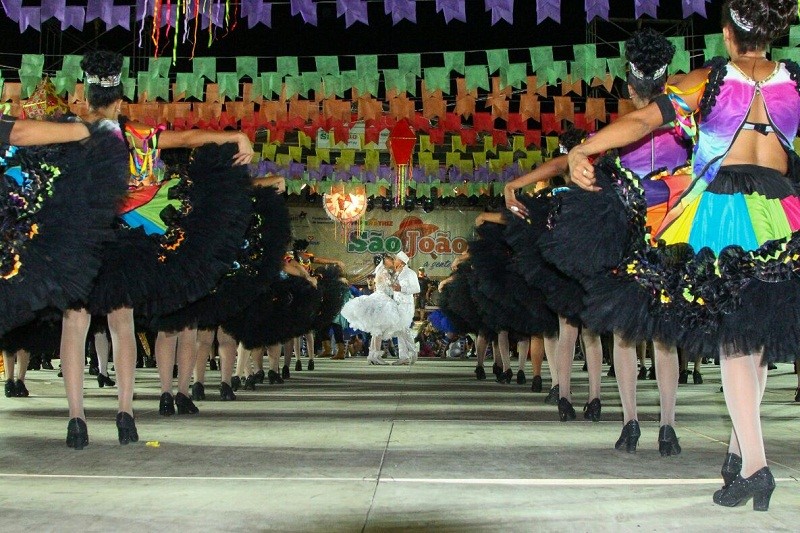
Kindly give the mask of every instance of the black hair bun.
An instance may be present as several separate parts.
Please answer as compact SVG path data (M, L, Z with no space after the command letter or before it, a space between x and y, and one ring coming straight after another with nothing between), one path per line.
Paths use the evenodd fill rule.
M785 34L797 16L798 10L797 0L731 0L723 6L723 21L730 20L730 14L724 12L725 8L735 10L739 17L754 27L749 33L754 44L763 45Z
M100 50L87 53L83 58L80 65L83 70L90 75L101 77L106 77L118 75L122 69L123 59L121 55L113 52Z
M653 77L657 70L670 63L676 51L675 46L671 43L660 33L649 27L636 32L626 41L625 48L626 60L633 65L647 77Z
M304 250L308 248L309 244L308 240L302 239L298 239L294 241L293 245L293 249L296 250Z
M559 136L559 144L563 146L567 151L571 151L575 147L581 144L587 136L588 134L585 130L573 127L571 127Z

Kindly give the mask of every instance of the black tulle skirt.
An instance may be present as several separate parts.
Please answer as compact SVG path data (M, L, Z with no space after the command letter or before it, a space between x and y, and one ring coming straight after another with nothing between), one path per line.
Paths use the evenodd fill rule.
M321 298L319 309L314 321L312 329L316 331L329 328L332 323L343 307L345 302L345 294L349 289L348 285L340 278L343 274L338 266L332 265L327 265L317 269L318 284L317 288Z
M632 341L655 339L678 346L693 355L718 355L722 346L726 354L745 354L763 351L763 362L792 361L797 357L800 338L800 266L795 266L800 246L800 237L797 232L787 239L768 241L754 250L745 250L738 246L727 246L716 255L709 247L696 251L687 243L651 245L645 231L646 203L637 177L604 157L595 165L595 174L602 192L597 194L580 192L564 195L561 201L561 216L555 216L553 233L561 236L562 248L553 247L545 252L548 258L567 270L573 268L567 257L588 244L579 236L591 228L593 238L609 244L606 248L597 247L595 260L596 273L586 268L581 274L586 292L584 321L599 331L612 331ZM713 185L717 188L725 186L731 190L708 190L717 195L758 193L759 183L768 183L774 171L765 170L765 179L753 175L737 176L735 170L723 169ZM607 212L604 224L587 213Z
M250 191L252 206L248 215L250 222L243 245L240 249L235 264L210 293L176 312L155 319L154 329L161 331L179 331L188 327L198 327L202 329L214 329L230 318L238 314L265 290L268 285L277 279L280 273L285 250L291 238L291 229L288 210L282 197L272 188L255 187Z
M62 310L74 302L86 299L99 269L104 245L115 238L112 228L117 203L124 193L127 184L128 154L117 125L105 120L90 126L90 137L82 142L38 148L13 148L6 145L0 146L2 181L0 185L0 231L3 241L0 265L0 335L33 320L39 310L51 307Z
M140 228L120 227L117 231L117 239L105 249L101 268L88 302L91 314L105 314L122 307L132 307L138 315L152 318L170 314L209 294L234 263L244 238L250 219L242 214L250 212L249 179L247 167L230 165L237 148L235 144L221 145L206 145L195 150L190 163L182 176L170 178L184 180L178 188L190 205L190 209L174 223L180 228L181 238L178 246L166 246L159 234L148 235Z
M269 285L268 289L262 292L239 314L226 320L221 326L248 350L284 342L312 330L314 324L318 317L322 299L320 291L303 278L289 275L285 276Z
M525 205L530 215L524 220L514 216L508 216L509 222L506 231L506 240L513 250L515 258L514 267L527 286L526 294L541 295L547 307L556 314L565 318L573 325L580 325L583 306L584 291L579 281L562 271L543 257L540 242L548 233L548 222L552 206L552 199L548 193L541 193L533 197L521 196L518 200Z
M506 240L504 225L485 223L476 229L479 238L470 242L469 247L473 273L471 281L477 307L484 323L495 331L508 331L523 335L553 334L557 331L558 325L557 316L548 307L541 291L526 284L522 275L518 261Z
M483 318L479 311L474 298L474 285L471 279L474 274L470 260L466 260L459 265L448 282L443 287L439 295L439 307L448 319L454 333L461 335L482 332L491 332L491 328L483 322Z
M38 313L37 318L8 332L0 338L0 350L13 355L17 350L24 350L33 355L54 355L59 351L61 335L61 312L53 309Z

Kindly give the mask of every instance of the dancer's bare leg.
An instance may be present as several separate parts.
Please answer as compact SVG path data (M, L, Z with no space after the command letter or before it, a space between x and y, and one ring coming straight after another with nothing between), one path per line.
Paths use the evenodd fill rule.
M603 355L600 336L584 328L581 334L583 342L587 366L589 385L589 393L588 400L600 399L601 393L601 384L602 362Z
M110 313L107 318L111 336L112 350L117 381L119 405L119 411L133 415L132 404L134 391L136 362L136 345L133 312L132 308L120 308ZM85 334L81 343L85 342Z
M161 393L172 393L173 377L173 371L176 359L176 352L179 333L175 332L170 333L159 331L156 338L155 347L155 352L161 389Z
M544 352L543 356L546 356L547 364L551 379L551 389L558 385L558 365L556 364L558 341L558 336L545 336L543 339L543 346Z
M544 358L544 354L545 350L544 345L544 340L543 336L539 335L537 336L533 336L529 338L529 347L531 363L533 368L533 376L541 376L542 365Z
M184 395L189 396L189 386L194 368L197 352L197 328L186 328L178 334L177 348L178 378L178 391Z
M97 357L99 374L108 377L108 366L110 351L110 344L106 331L102 331L94 333L94 344Z
M556 362L560 397L565 399L571 402L571 374L575 348L578 332L578 328L569 324L564 317L559 317L559 336L556 351Z
M248 368L251 363L251 355L250 350L245 349L243 345L239 343L237 350L236 375L243 381L245 380L248 374Z
M510 370L510 350L508 332L506 331L502 331L498 333L497 347L499 352L503 373Z
M204 383L207 364L213 348L214 333L214 329L199 329L197 332L197 352L194 370L194 381L200 383Z
M15 374L16 352L12 353L7 351L3 351L3 360L5 376L6 380L14 380Z
M268 359L269 369L279 374L280 376L280 366L281 344L275 344L267 347L267 355ZM262 358L263 356L263 348L262 350ZM284 354L284 359L286 356Z
M230 385L237 353L237 344L234 338L221 328L217 328L217 333L218 349L220 360L220 375L221 382Z
M530 351L531 343L531 338L527 336L517 342L518 364L518 372L524 372L528 358L528 352Z
M85 343L91 319L90 315L86 309L67 310L63 313L62 330L60 349L61 366L69 409L69 417L85 419L83 404L84 362Z
M636 345L626 341L616 334L614 336L614 365L623 412L624 423L634 420L638 420L636 400L637 372Z
M479 334L476 339L477 366L483 366L485 361L486 354L488 349L488 341L485 335Z
M675 414L676 400L678 385L679 367L677 349L673 346L667 345L658 341L654 341L654 353L656 368L656 376L659 392L661 414L660 417L660 425L664 425L675 426Z

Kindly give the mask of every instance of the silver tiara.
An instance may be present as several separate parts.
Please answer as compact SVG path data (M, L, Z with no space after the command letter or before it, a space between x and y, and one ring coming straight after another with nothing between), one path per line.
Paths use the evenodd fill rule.
M632 63L630 63L630 71L633 76L639 79L657 79L661 77L666 73L668 67L667 63L658 69L650 76L646 75L644 72L639 69Z
M558 149L558 153L563 154L568 154L569 152L564 144L559 144Z
M102 77L95 75L89 75L87 72L85 79L87 84L92 85L99 85L102 87L115 87L120 85L121 81L121 74L117 74L112 76L108 76Z
M730 7L730 12L731 18L735 25L739 27L746 32L752 31L754 27L753 23L748 21L740 15L737 11Z

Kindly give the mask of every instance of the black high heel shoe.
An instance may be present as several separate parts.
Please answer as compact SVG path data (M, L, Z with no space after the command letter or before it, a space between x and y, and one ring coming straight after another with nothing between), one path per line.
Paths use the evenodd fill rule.
M496 378L499 378L502 373L502 367L498 365L494 363L493 362L492 371Z
M693 384L703 384L703 380L702 375L699 371L695 370L692 374L693 380Z
M477 381L478 380L485 380L486 378L486 373L484 367L481 365L477 366L474 371L476 376Z
M132 442L138 442L139 438L137 430L133 416L125 412L119 412L116 417L116 424L118 431L118 440L121 445L126 445Z
M287 364L282 367L282 375L283 379L290 379L291 377L290 370Z
M637 380L645 380L647 377L647 368L643 365L642 365L639 370L637 377Z
M256 380L259 384L263 384L265 379L265 373L263 369L259 369L254 375L254 376Z
M230 383L231 388L234 392L238 390L242 386L241 379L239 376L233 376L231 379L231 385Z
M159 415L164 416L171 416L175 414L175 406L174 399L171 393L167 392L163 392L160 398L159 407Z
M231 386L224 382L220 383L220 397L221 401L232 401L236 400L236 396Z
M270 385L275 384L283 384L284 380L280 374L272 370L269 370L267 374L267 378L269 382Z
M658 440L659 444L659 450L661 457L680 455L681 451L680 443L673 428L669 425L664 425L660 427Z
M27 397L29 396L29 392L25 385L23 381L18 379L15 384L16 394L17 397Z
M243 390L250 390L255 391L255 386L258 380L254 374L250 374L246 379L243 385Z
M542 392L542 388L543 384L542 381L541 376L534 376L532 380L531 391L537 393L538 393Z
M16 387L13 379L8 379L5 383L5 396L9 398L17 396L16 391Z
M638 421L636 420L631 420L624 426L619 439L615 442L615 449L622 451L623 449L629 453L635 453L636 449L641 433Z
M526 381L526 376L524 371L519 369L516 376L516 380L517 384L525 384L527 380Z
M204 384L201 382L195 382L191 388L191 397L193 401L202 401L206 399L205 396Z
M97 376L98 385L101 389L106 386L112 387L116 385L115 381L108 376L99 372Z
M558 412L560 421L565 422L569 420L576 420L576 413L570 401L563 397L558 400Z
M190 398L182 393L178 392L175 397L175 405L177 409L177 415L189 414L193 415L199 413L199 409L195 405Z
M557 403L560 397L560 390L559 385L556 385L550 389L548 394L543 401L547 404Z
M796 402L800 402L800 387L798 387L796 391L796 395L794 401Z
M301 360L298 358L295 365L295 371L297 371L298 372L303 370Z
M510 384L513 377L513 372L510 368L509 370L500 373L495 381L499 382L497 383Z
M742 460L741 456L732 453L728 453L720 471L724 481L723 489L727 489L740 474L742 467Z
M601 402L599 398L595 398L586 404L583 409L584 413L584 418L593 422L598 422L601 417Z
M734 507L746 504L749 499L753 497L753 510L758 511L767 511L769 507L769 502L776 485L774 478L768 467L763 467L748 478L744 478L739 475L734 479L730 485L715 492L713 496L713 500L716 504L727 507Z
M308 363L307 368L310 371L314 371L315 367L315 363L314 359L310 359Z
M218 366L217 362L215 358L211 358L209 362L209 369L213 371L217 371L218 370Z
M77 450L81 450L89 444L88 429L85 421L80 418L73 418L68 423L68 430L66 440L67 447Z

